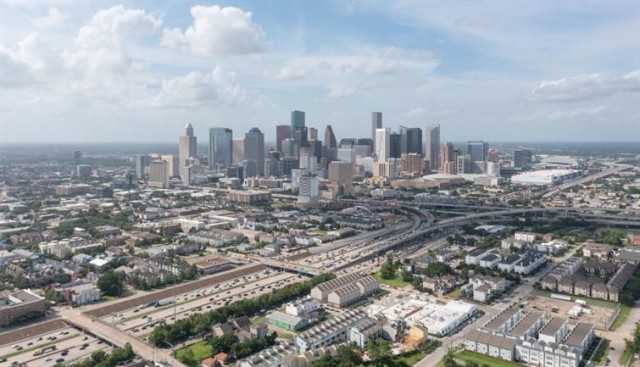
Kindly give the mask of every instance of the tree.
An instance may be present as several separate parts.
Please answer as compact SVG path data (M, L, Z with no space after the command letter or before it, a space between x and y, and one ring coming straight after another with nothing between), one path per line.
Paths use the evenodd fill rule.
M389 259L382 265L380 272L382 278L385 279L394 279L396 276L396 269L393 260Z
M404 269L401 273L402 280L406 282L412 282L414 277L412 273L405 270Z
M448 350L444 357L443 356L442 363L443 367L458 367L458 365L454 358L453 352L452 350Z
M382 367L388 365L392 356L391 351L391 347L388 341L380 338L370 340L368 344L369 356L374 366L378 367Z
M97 285L101 292L109 296L118 296L122 294L123 288L123 282L122 284L123 277L121 272L116 272L109 270L98 278Z

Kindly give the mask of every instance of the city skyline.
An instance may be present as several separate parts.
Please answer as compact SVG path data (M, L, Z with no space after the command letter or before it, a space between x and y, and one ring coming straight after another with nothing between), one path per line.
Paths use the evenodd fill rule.
M275 125L289 123L289 113L298 109L306 112L306 125L322 129L331 124L336 136L365 137L362 128L370 129L372 111L384 112L385 127L442 125L442 140L535 141L640 141L640 112L637 101L640 84L637 35L640 9L631 2L595 2L531 3L509 9L510 17L503 17L504 7L500 2L463 3L372 2L304 4L295 1L284 8L276 2L221 2L211 6L187 2L140 3L136 2L45 3L0 1L0 58L4 70L0 77L2 118L1 142L171 142L179 128L191 122L197 136L205 137L212 126L244 131L258 126L268 142L275 141Z

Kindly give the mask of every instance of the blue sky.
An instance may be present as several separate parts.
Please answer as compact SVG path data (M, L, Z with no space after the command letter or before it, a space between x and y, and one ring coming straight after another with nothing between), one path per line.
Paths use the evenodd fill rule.
M299 109L307 111L307 124L322 130L330 123L339 138L367 136L370 111L383 111L385 127L442 125L442 140L534 141L640 141L640 1L561 2L453 1L239 1L205 2L173 1L88 2L72 1L0 1L0 142L49 142L174 141L189 121L203 140L209 126L231 127L237 138L256 125L273 139L276 124L287 123L290 110Z

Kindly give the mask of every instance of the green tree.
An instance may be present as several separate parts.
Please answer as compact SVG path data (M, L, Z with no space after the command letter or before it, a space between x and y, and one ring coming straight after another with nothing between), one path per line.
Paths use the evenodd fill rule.
M396 275L396 269L393 260L389 259L382 265L380 272L382 278L385 279L395 279Z
M385 366L390 363L391 357L391 347L388 341L380 338L370 340L367 346L369 352L369 356L374 366L379 367Z
M118 296L122 294L123 288L123 274L120 272L116 272L109 270L99 277L97 284L98 288L105 294L111 296Z

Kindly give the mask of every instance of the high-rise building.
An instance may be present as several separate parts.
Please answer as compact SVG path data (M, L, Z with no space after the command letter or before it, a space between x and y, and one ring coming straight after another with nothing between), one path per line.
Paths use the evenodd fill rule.
M439 156L440 144L440 124L431 124L426 127L425 133L426 137L425 142L425 157L429 162L431 170L438 170L440 162Z
M286 158L293 158L297 159L299 155L299 146L297 142L293 139L291 138L287 138L289 139L284 139L282 143L282 149L283 157Z
M382 162L387 160L390 156L390 128L381 128L376 130L375 137L375 147L376 151L375 151L378 161Z
M255 127L245 134L244 145L244 161L253 161L255 165L255 175L260 176L264 175L265 148L264 143L264 134L257 128ZM246 170L245 172L245 177L251 177Z
M162 188L167 188L169 184L169 178L167 174L168 168L168 162L164 161L151 161L149 164L149 178L148 183L149 187Z
M165 154L160 156L161 160L167 162L167 176L170 178L179 176L179 160L177 155L171 154Z
M441 145L440 150L440 166L441 170L445 173L451 173L446 171L451 169L447 169L447 164L448 164L454 161L454 146L450 141Z
M305 112L296 110L291 112L291 123L290 123L292 131L296 131L295 130L306 126L305 123Z
M467 154L470 156L471 161L488 161L488 143L481 141L469 141L468 144Z
M374 146L372 147L374 152L378 151L377 150L375 146L376 142L376 130L382 128L382 113L380 112L372 112L371 117L371 138L373 142Z
M323 150L324 150L323 155L326 159L328 163L336 159L336 155L335 151L337 148L337 143L336 138L331 125L327 125L324 133Z
M407 154L402 154L400 161L402 167L401 171L406 173L411 174L415 173L416 175L420 175L424 174L425 168L425 162L421 154L415 153L409 153Z
M470 156L468 155L460 155L457 157L456 164L456 173L459 174L471 173L470 160Z
M401 125L400 129L401 139L401 154L408 154L412 153L423 154L422 143L422 130L419 128L407 128Z
M76 176L82 178L86 178L91 176L92 172L92 167L89 165L77 165L76 168Z
M183 182L186 182L184 176L186 176L185 168L188 167L190 158L197 158L197 139L194 135L193 126L190 123L185 126L185 135L179 138L179 169Z
M136 177L139 179L144 179L146 171L148 170L148 168L150 160L150 156L148 155L138 155L134 157L136 170Z
M265 177L275 176L276 177L281 175L280 162L280 157L281 155L279 151L270 150L267 154L267 157L265 161Z
M232 144L232 163L236 165L241 165L244 160L244 138L240 139L233 139Z
M309 141L318 139L318 132L317 128L311 127L310 126L307 130L308 136L307 134L307 138Z
M499 153L497 150L493 149L489 149L488 152L488 158L487 160L491 162L499 162Z
M329 165L328 179L339 186L340 192L344 195L350 195L353 190L353 166L351 163L341 162L331 162Z
M356 150L353 148L339 148L338 151L337 155L337 159L342 162L355 163L356 159Z
M390 145L389 158L399 159L401 157L402 151L401 149L402 137L400 133L391 133L389 136Z
M318 187L319 185L317 177L310 175L304 175L299 178L299 183L298 204L312 204L317 202L319 193Z
M527 149L519 149L514 151L513 158L514 156L514 168L525 169L531 168L533 159L532 151Z
M220 171L221 169L226 170L232 163L232 153L233 155L232 143L233 139L232 134L232 130L227 128L210 128L209 133L209 167L211 171Z
M276 128L276 148L279 152L283 152L282 147L282 143L285 139L292 138L292 130L290 125L277 125Z

